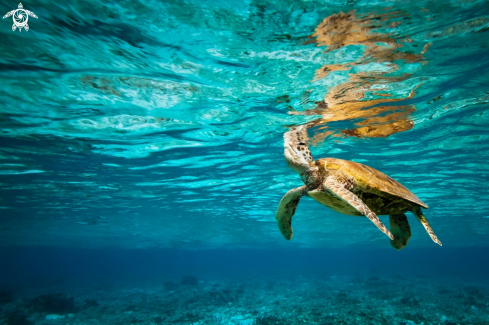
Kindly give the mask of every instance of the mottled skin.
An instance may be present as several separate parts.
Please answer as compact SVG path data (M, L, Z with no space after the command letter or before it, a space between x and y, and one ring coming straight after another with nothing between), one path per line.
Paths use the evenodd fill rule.
M284 153L286 161L290 168L299 173L305 185L287 192L280 202L276 215L279 228L286 239L292 239L291 220L302 196L308 196L320 203L342 214L354 216L366 216L384 233L391 239L391 246L398 250L406 246L411 236L411 230L405 212L412 211L419 222L423 225L433 241L441 245L428 222L422 213L420 207L429 208L420 199L397 181L377 170L359 163L333 158L325 158L314 161L307 144L308 139L307 130L303 125L284 134ZM382 223L376 215L390 215L390 232Z

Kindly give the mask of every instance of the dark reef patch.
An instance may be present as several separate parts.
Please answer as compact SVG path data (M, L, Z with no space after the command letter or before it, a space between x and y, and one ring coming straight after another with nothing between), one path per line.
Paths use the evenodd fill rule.
M196 286L198 285L198 281L197 277L189 275L186 275L180 280L180 284L183 285L192 286Z
M38 312L50 313L63 314L68 313L72 313L77 311L74 301L74 297L67 296L62 294L45 294L36 297L32 299L28 302L28 306L32 309Z

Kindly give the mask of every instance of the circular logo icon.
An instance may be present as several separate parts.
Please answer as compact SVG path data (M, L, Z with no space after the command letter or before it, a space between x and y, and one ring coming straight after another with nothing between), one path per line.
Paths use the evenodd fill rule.
M26 25L28 20L28 16L24 9L17 9L13 16L13 19L16 26L21 28L25 26Z

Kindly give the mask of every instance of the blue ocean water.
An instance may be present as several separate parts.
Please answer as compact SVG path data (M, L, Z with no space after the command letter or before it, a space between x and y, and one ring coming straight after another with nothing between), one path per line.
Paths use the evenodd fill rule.
M10 324L367 324L489 324L489 174L489 1L246 0L166 1L73 1L69 3L31 1L20 4L1 0L2 18L0 31L0 324ZM443 246L435 244L411 212L406 213L413 233L408 245L399 252L391 248L387 237L366 218L342 215L308 198L302 198L293 218L294 237L288 242L280 233L274 216L281 198L288 190L303 185L300 176L287 166L284 157L284 134L298 125L307 128L313 158L333 157L365 164L395 178L430 207L424 213ZM378 216L388 226L389 216Z

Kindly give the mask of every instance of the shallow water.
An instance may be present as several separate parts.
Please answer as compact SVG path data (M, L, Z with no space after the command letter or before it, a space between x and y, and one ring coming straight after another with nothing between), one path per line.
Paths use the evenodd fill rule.
M15 299L0 308L6 323L11 311L25 310L34 322L42 323L47 311L24 306L27 298L56 291L73 295L78 309L68 321L91 324L82 299L96 299L98 284L110 282L115 293L128 288L155 295L143 299L182 302L165 314L149 307L135 317L141 323L157 323L153 317L162 317L162 322L189 323L309 322L321 324L358 323L489 323L487 304L489 300L485 279L489 226L489 86L489 1L225 1L104 2L79 0L69 4L37 1L22 4L39 18L28 17L29 30L12 31L12 17L3 18L0 25L0 239L4 292L13 292ZM341 215L305 197L294 214L294 239L285 241L276 227L275 212L284 193L302 184L300 177L287 166L283 154L283 134L298 124L307 126L313 158L334 157L363 163L392 176L430 206L425 215L444 246L436 246L410 212L412 236L407 247L398 253L391 248L388 239L368 219ZM131 323L133 319L105 318L103 305L116 314L128 306L128 299L116 304L110 295L101 295L96 319L103 324ZM214 304L207 295L215 287L246 287L250 300L237 309L240 291ZM281 294L277 282L289 287L309 283L330 288L325 298L304 287L302 293ZM369 300L395 309L375 312L389 318L349 313L341 308L370 308ZM163 283L180 280L185 274L198 276L197 288L181 285L170 291ZM196 316L181 316L193 292L201 303ZM385 296L368 286L371 277L377 277L391 294ZM451 286L461 297L432 298ZM415 293L394 289L397 274L404 289L413 283ZM314 303L289 302L309 292ZM1 1L4 14L17 8L18 4ZM328 301L342 316L327 318L335 311L323 310ZM198 259L196 251L205 256L194 266L183 261ZM434 311L424 318L413 315L428 308ZM271 298L259 300L260 306L252 304L255 294ZM276 272L281 275L270 288L266 285ZM76 260L83 260L93 268L81 269ZM113 255L127 261L115 260L112 266L105 263ZM394 311L398 304L412 310L409 318L406 310ZM164 257L155 265L149 264L159 255ZM353 291L348 283L361 283ZM270 300L280 293L282 302ZM452 316L445 309L457 309ZM379 218L388 225L387 215ZM365 290L374 292L366 299Z

